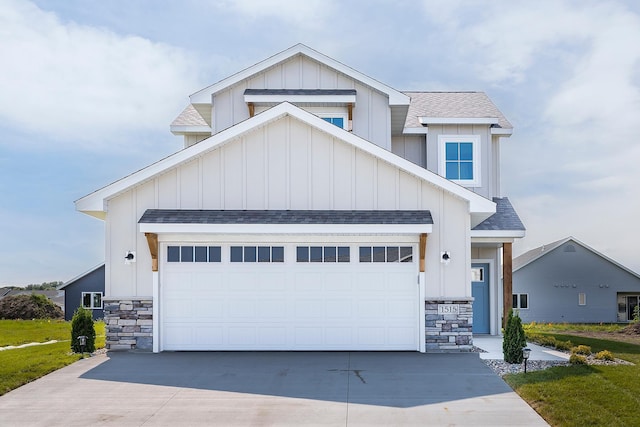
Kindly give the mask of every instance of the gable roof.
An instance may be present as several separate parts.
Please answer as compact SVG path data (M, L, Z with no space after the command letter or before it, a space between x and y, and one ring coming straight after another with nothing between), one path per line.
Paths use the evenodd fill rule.
M444 119L471 119L482 120L495 127L505 130L506 134L510 134L513 128L511 124L484 92L404 92L411 100L404 128L423 128L423 124L419 118L423 118L422 122L440 122Z
M494 197L493 200L496 204L496 213L491 216L476 226L472 228L472 237L524 237L526 228L520 219L508 198L505 197L501 198Z
M58 290L61 290L74 283L84 277L94 272L95 271L105 267L105 263L102 263L98 265L79 275L73 278L68 281L57 287Z
M552 252L566 243L571 242L582 247L632 275L640 279L640 274L633 271L582 242L571 236L533 249L513 259L513 270L514 272L532 263L538 259Z
M468 202L475 221L480 222L495 213L496 209L495 203L471 191L353 134L291 104L284 102L216 134L196 144L175 153L151 165L94 192L75 201L76 209L104 220L106 210L105 201L131 188L189 160L210 151L255 129L286 116L291 116L305 123L407 172Z
M394 89L323 54L303 44L297 44L289 48L235 74L216 83L198 91L189 96L192 104L205 103L211 103L211 96L239 82L297 55L304 55L359 81L374 88L379 91L388 95L389 99L389 105L408 106L410 102L409 97L401 92Z

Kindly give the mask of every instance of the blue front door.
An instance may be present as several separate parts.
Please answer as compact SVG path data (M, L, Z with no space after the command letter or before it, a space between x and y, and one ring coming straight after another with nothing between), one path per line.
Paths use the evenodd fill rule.
M473 306L473 326L472 331L476 334L488 334L490 326L489 319L490 308L489 303L489 263L472 263L472 295L474 299Z

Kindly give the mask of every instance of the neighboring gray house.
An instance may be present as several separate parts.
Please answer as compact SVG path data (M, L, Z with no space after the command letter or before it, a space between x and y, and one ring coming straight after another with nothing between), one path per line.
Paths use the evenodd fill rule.
M103 263L70 280L59 287L58 290L64 290L65 297L65 320L71 320L77 308L82 304L84 308L92 310L94 320L103 318L103 299L105 288L105 264Z
M640 275L634 272L572 237L567 238L532 250L514 259L513 266L513 307L518 309L523 322L609 323L626 322L633 318L633 312L640 299Z

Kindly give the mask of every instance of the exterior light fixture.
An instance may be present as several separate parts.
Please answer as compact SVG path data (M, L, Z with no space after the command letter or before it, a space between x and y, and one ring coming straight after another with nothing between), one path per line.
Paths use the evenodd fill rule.
M125 264L130 264L135 262L136 260L136 252L134 251L127 251L124 258L125 262Z
M530 356L531 350L532 349L527 348L523 348L522 350L522 354L524 362L524 372L527 373L527 362Z
M79 345L80 346L83 357L84 357L84 351L86 344L87 337L83 335L77 337Z
M450 252L446 251L445 251L441 253L441 261L443 264L447 264L450 262L451 258Z

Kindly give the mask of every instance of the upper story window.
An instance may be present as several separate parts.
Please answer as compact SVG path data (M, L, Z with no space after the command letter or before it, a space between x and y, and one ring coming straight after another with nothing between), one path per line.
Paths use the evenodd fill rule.
M481 185L480 174L481 169L480 160L480 137L475 135L441 135L438 137L439 159L439 174L446 178L464 186L470 186L477 187Z
M342 117L322 117L322 119L339 127L344 129L344 127L345 119Z

